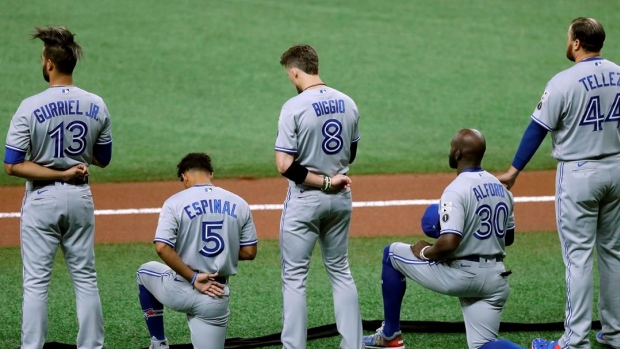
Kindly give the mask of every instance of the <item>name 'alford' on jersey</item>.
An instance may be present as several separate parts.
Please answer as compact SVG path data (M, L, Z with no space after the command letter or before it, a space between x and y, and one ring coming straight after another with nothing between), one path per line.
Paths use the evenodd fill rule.
M441 234L456 234L462 236L462 240L459 246L452 254L450 260L473 255L494 257L505 256L505 235L507 230L515 228L513 210L514 200L512 194L491 174L479 168L467 170L459 174L455 180L447 187L442 195L439 207Z
M239 256L239 246L253 245L257 243L257 236L250 209L246 201L237 195L218 187L210 185L196 185L180 192L169 198L164 204L161 211L154 241L164 243L172 247L189 267L204 273L211 273L218 272L220 276L230 276L236 274L236 267Z

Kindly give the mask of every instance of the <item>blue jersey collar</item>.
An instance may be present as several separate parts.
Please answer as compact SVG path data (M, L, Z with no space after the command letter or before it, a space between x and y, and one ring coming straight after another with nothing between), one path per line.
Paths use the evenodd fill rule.
M462 171L463 172L480 172L484 170L480 167L471 167L473 168L468 168Z
M580 62L594 61L599 60L603 60L604 58L600 56L596 57L593 57L585 59L579 62L582 63Z

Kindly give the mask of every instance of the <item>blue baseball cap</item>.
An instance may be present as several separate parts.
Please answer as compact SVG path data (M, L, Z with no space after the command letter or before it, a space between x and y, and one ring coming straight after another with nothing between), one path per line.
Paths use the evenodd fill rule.
M439 204L430 204L426 209L421 219L421 224L423 232L428 236L432 238L438 238L440 233L439 210Z

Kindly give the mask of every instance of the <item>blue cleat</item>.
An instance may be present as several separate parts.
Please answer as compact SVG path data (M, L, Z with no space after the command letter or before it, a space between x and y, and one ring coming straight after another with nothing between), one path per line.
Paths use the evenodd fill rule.
M400 349L405 349L404 341L403 340L401 331L395 332L390 338L386 338L383 333L383 324L373 335L363 336L362 341L366 349L367 348L375 348L379 349L383 348Z
M607 346L612 347L612 346L606 339L605 335L600 331L596 333L596 338L597 342L601 343L602 344Z
M559 346L557 341L549 341L541 338L537 338L532 341L531 349L560 349L560 346Z

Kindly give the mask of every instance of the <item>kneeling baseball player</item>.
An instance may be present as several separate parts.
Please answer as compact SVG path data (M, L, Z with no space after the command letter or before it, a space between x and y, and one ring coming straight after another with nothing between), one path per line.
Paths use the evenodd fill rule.
M151 338L150 349L168 349L169 345L164 333L163 312L164 305L176 311L186 313L193 346L198 349L219 349L224 347L229 310L229 298L228 277L236 274L238 260L253 260L257 253L257 236L249 206L241 197L212 184L213 170L210 157L202 153L191 153L184 157L178 165L178 177L183 183L186 189L170 197L163 205L154 239L154 243L158 254L165 264L153 261L143 264L137 272L140 302Z
M362 337L366 348L405 348L400 329L400 315L401 305L406 288L406 276L427 288L442 294L459 297L465 322L469 349L505 349L522 348L506 340L497 340L502 310L510 292L507 277L511 273L504 268L505 246L512 244L514 237L513 197L495 177L481 168L482 159L486 149L485 139L479 131L471 129L462 129L452 139L449 160L450 167L457 170L457 177L443 192L439 205L432 205L422 218L422 225L426 235L438 237L436 243L432 244L422 240L413 245L402 243L393 243L385 247L383 256L382 289L384 308L384 323L375 334Z

